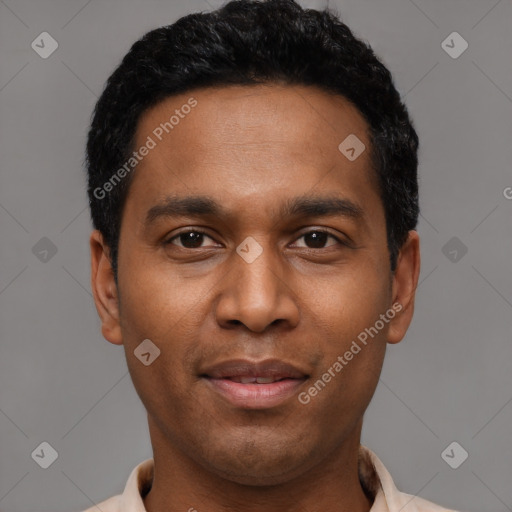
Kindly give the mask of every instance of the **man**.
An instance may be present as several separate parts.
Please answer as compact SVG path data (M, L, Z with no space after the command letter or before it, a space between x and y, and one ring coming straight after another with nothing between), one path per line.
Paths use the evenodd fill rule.
M96 107L87 143L88 189L94 228L91 238L92 290L106 340L124 346L128 367L136 390L147 410L153 457L134 468L123 493L89 509L106 512L243 511L421 512L446 510L396 489L388 472L374 453L360 445L362 420L378 382L387 343L399 343L411 322L420 265L418 233L417 136L386 67L332 13L301 9L293 0L234 1L213 12L186 16L170 26L153 30L135 43L111 77Z

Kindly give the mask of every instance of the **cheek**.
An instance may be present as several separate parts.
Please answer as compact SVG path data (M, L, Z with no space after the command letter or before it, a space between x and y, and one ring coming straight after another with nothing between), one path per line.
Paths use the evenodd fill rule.
M120 280L119 286L121 305L120 320L127 363L134 385L144 404L149 408L165 400L167 408L171 403L176 407L182 402L176 397L187 392L180 383L180 379L186 369L184 363L187 348L193 342L194 328L190 322L196 322L199 315L194 314L199 292L193 287L187 287L175 277L167 279L162 272L153 267L141 263L127 268L123 275L131 278ZM138 348L145 339L149 339L156 349L149 345L157 356L153 359L152 353L149 358L151 362L147 366L136 354L141 354ZM169 400L172 396L176 400Z
M120 284L120 291L122 303L123 331L125 337L125 343L131 344L137 342L133 337L154 338L166 342L181 330L181 325L195 317L194 311L201 307L201 300L208 288L208 283L183 277L180 273L172 270L168 262L142 254L138 257L134 254L126 257L123 276L127 276Z
M375 266L366 265L367 268L358 268L342 269L338 272L335 272L319 286L316 287L313 294L309 293L313 322L319 322L329 335L328 339L333 340L337 349L342 349L344 344L354 339L367 328L373 325L379 318L389 308L390 290L388 275L385 270Z
M380 315L385 314L389 307L390 292L387 279L377 272L365 272L360 271L347 274L338 273L338 278L333 278L317 289L311 300L311 320L319 336L317 342L321 350L321 363L315 376L313 384L319 379L326 383L325 388L319 382L317 391L311 390L313 395L319 398L317 404L327 400L344 412L353 407L364 410L374 392L380 373L385 353L389 323L382 320Z

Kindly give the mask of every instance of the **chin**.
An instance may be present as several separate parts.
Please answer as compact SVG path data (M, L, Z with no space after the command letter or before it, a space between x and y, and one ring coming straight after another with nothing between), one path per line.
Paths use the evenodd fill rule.
M236 446L232 442L217 452L210 450L209 453L211 457L207 462L209 469L220 477L238 484L253 486L268 486L281 484L290 481L309 469L314 463L306 453L297 453L297 444L281 442L279 446L269 442L262 439L259 446L252 440L247 442L245 446Z

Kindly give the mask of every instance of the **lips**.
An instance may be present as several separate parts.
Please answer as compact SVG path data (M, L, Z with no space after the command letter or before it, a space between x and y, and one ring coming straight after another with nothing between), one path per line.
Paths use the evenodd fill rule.
M257 382L258 379L263 383L271 382L284 379L302 379L308 375L293 365L276 359L270 359L259 362L253 362L246 360L233 360L217 364L201 372L203 376L214 378L229 378L238 382L238 379L253 379L247 382ZM272 379L267 382L262 379Z
M257 384L267 384L282 380L285 377L267 377L259 376L255 377L247 376L236 376L232 377L226 377L235 382L244 384L248 384L252 383Z
M289 363L275 359L263 360L265 361L256 362L245 360L234 360L223 362L205 369L200 374L207 384L209 389L222 396L222 398L235 407L247 409L266 409L279 405L296 393L309 376L306 372Z

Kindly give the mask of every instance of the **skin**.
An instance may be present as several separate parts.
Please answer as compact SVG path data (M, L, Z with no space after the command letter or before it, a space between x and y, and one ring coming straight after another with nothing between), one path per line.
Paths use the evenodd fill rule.
M357 461L363 417L378 383L387 344L401 341L412 319L420 263L418 234L413 230L401 249L395 273L391 273L383 207L370 164L368 126L358 110L345 99L310 87L272 85L201 89L167 99L144 113L138 125L135 147L140 147L155 128L193 96L199 104L137 165L125 204L120 234L118 288L113 278L106 244L98 230L90 236L92 287L105 339L124 346L130 375L147 412L155 465L153 487L144 500L148 512L190 510L214 512L239 511L368 511L373 501L365 495L358 478ZM276 358L295 365L310 376L298 391L307 391L365 329L397 302L403 308L306 406L293 396L275 408L252 410L235 407L210 389L199 375L200 369L233 358L265 359ZM195 216L159 218L148 227L144 222L148 210L168 196L210 195L228 211L228 217ZM344 216L282 217L276 211L288 200L302 195L347 198L363 210L359 220ZM337 145L353 132L368 148L352 163L339 151ZM149 367L142 364L133 352L148 337L162 352ZM250 265L235 250L250 235L264 250ZM191 246L175 235L196 228L208 233ZM307 233L327 229L331 235L316 244Z

